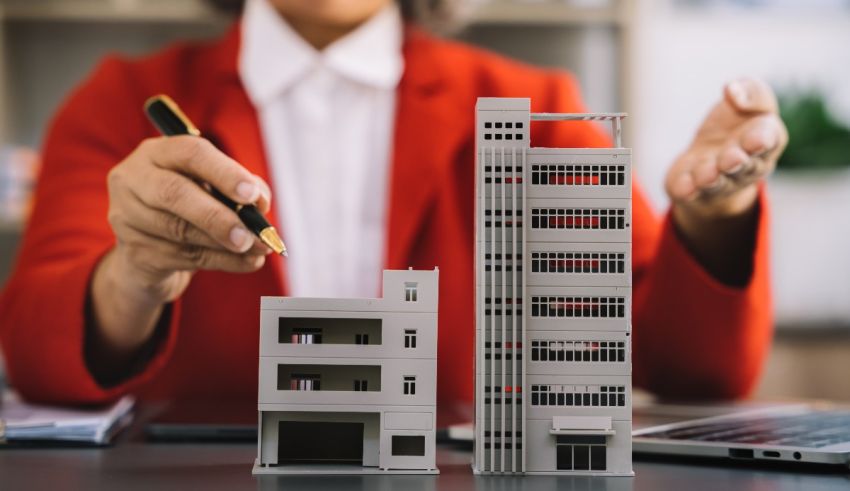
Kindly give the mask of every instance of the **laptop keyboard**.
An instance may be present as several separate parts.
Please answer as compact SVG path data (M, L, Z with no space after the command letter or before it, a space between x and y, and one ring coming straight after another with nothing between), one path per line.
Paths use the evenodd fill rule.
M765 444L817 448L840 443L850 442L850 412L838 411L829 411L787 416L776 415L759 418L748 418L739 420L695 425L666 431L661 431L644 435L648 437L681 440L751 444Z

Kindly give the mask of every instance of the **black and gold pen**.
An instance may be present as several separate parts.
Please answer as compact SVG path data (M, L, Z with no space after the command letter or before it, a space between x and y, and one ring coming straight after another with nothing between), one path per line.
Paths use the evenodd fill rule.
M157 95L147 100L144 107L146 115L164 136L185 135L201 136L200 132L185 115L171 98L165 95ZM254 205L243 205L234 201L210 185L209 190L214 197L236 213L247 228L257 235L263 242L275 252L284 256L288 256L287 250L277 231L268 222Z

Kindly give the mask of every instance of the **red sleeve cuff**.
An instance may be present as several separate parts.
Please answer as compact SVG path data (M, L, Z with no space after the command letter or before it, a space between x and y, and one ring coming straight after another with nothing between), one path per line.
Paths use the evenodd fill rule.
M88 369L84 355L85 309L91 276L95 267L108 248L102 248L71 261L55 262L27 272L8 286L0 310L4 310L1 317L11 322L1 331L10 379L17 390L27 399L48 403L79 404L93 404L109 402L135 390L155 376L167 362L175 346L180 308L179 301L172 306L170 320L159 346L144 368L129 379L115 386L105 388L98 384Z
M634 285L634 371L636 383L660 395L690 398L732 398L747 394L754 387L769 348L772 331L772 312L769 271L769 225L767 196L763 189L759 193L759 211L751 277L744 287L729 286L717 280L700 265L680 240L669 215L666 219L654 258L641 282Z

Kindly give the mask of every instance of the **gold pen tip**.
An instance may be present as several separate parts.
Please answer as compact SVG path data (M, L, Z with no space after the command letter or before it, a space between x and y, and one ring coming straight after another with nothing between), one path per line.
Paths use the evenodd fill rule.
M282 240L273 227L267 227L260 232L259 236L264 243L276 253L284 256L288 256L286 248Z

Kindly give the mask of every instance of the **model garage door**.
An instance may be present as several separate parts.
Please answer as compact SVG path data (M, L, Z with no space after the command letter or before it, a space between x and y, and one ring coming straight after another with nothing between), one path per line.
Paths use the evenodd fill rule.
M363 457L363 447L364 427L363 423L355 422L324 422L280 421L279 426L279 439L278 460L279 464L294 463L341 463L362 465Z

